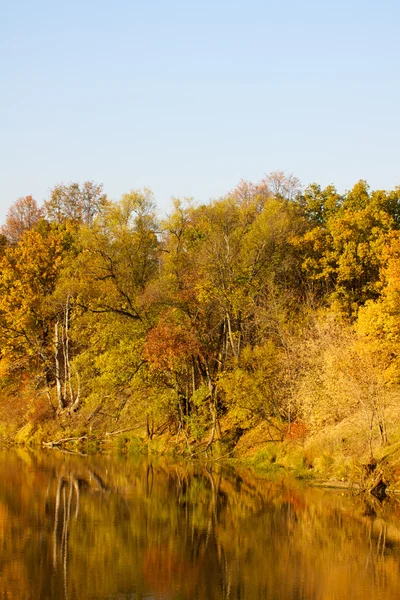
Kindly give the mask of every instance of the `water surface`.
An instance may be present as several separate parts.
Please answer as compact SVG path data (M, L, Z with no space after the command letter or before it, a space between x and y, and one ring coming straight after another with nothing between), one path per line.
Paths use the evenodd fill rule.
M215 465L172 464L161 460L115 458L107 456L81 457L53 451L44 454L0 452L0 599L37 600L55 599L172 600L335 600L351 599L394 600L400 598L400 507L397 501L381 504L377 501L355 497L349 492L314 489L288 479L268 480L245 470L236 471Z

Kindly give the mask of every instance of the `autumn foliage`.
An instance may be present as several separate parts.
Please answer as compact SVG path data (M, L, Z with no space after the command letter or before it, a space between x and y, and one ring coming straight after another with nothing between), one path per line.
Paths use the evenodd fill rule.
M174 200L169 217L159 220L151 190L133 190L114 203L107 199L101 186L91 182L56 185L41 209L30 195L14 202L5 219L0 256L0 330L2 362L24 371L31 384L25 413L33 415L31 400L40 406L40 421L73 423L75 412L90 431L103 434L113 422L122 427L144 425L150 439L158 431L183 432L191 453L199 440L208 451L232 429L239 434L264 422L279 437L299 444L322 429L358 416L363 448L371 456L395 434L393 414L400 383L400 241L400 189L372 191L364 180L342 195L331 185L324 189L315 183L302 190L299 181L278 171L255 184L243 181L224 197L199 206L189 200ZM4 398L8 397L9 378L0 377Z

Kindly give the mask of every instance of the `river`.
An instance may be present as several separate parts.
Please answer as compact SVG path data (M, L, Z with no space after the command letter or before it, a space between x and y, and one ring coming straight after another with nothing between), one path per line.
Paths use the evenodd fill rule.
M162 459L113 457L108 455L80 456L53 451L39 453L24 451L0 453L0 600L53 600L259 600L394 600L400 598L400 502L394 499L381 504L378 500L356 496L347 491L320 489L280 476L269 478L258 476L248 470L186 463L172 463Z

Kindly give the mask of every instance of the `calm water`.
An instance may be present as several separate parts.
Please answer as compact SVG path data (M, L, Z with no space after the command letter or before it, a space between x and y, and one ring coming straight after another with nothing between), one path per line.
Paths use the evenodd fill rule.
M77 457L53 451L41 454L0 452L0 599L74 599L245 600L328 600L367 599L396 600L400 599L400 505L396 502L366 501L346 493L305 487L287 480L268 481L246 472L154 461L105 457Z

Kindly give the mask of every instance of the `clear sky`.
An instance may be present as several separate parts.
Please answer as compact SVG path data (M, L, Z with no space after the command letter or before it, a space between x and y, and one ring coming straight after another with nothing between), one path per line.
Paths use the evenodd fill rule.
M151 187L161 211L170 206L170 196L191 196L202 202L231 190L241 178L256 181L274 169L293 173L305 184L315 181L323 185L334 183L342 192L363 177L374 188L390 188L400 184L400 34L400 3L396 0L282 0L275 2L268 0L157 0L0 0L0 220L14 200L29 193L41 202L56 183L89 180L100 182L113 200L133 188Z

